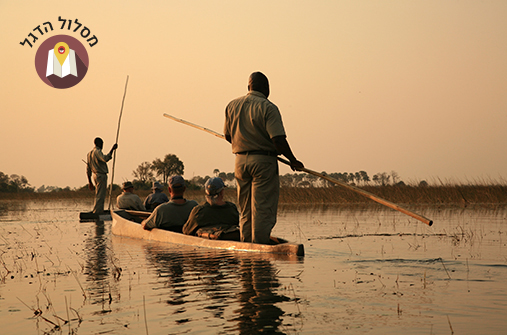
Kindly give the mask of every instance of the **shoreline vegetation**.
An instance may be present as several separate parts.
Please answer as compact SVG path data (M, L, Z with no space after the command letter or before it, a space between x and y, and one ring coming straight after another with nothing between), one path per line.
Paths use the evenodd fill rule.
M451 205L461 207L466 207L476 205L507 205L507 185L473 185L409 186L385 185L383 186L365 186L359 187L379 197L400 205ZM300 204L305 205L334 205L379 204L359 194L341 187L280 187L280 205ZM83 188L78 190L61 190L53 192L20 192L14 193L0 192L0 200L41 200L78 198L94 200L94 192ZM200 189L188 189L185 193L185 197L200 202L204 202L204 191ZM226 200L236 203L236 189L230 186L226 191ZM152 192L149 190L136 190L135 193L143 199ZM122 192L117 186L113 191L112 198L114 202L117 196ZM163 192L168 194L167 189Z
M425 180L405 183L395 171L378 173L371 178L364 170L353 173L321 173L345 184L352 185L398 205L449 205L463 207L474 205L507 205L507 182L503 180L474 180L467 183L436 180L428 184ZM288 173L280 176L280 193L279 204L284 205L359 205L379 204L364 196L331 182L308 173ZM79 188L43 186L36 189L29 184L26 177L14 174L8 175L0 172L0 200L9 200L77 199L89 199L93 202L94 192L89 190L87 184ZM143 162L133 173L133 182L135 193L143 199L151 193L152 181L159 179L164 186L166 195L168 177L175 174L183 175L184 167L176 155L168 154L163 160L155 159L153 163ZM210 177L195 176L187 181L186 197L201 202L205 201L203 187ZM226 173L215 169L212 175L222 178L227 186L226 191L226 201L236 202L236 184L234 173ZM118 184L112 184L112 201L116 203L116 198L122 191ZM107 200L109 200L109 184Z

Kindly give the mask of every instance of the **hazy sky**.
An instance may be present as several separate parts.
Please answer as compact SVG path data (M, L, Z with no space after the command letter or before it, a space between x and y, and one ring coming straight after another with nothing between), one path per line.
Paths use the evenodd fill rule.
M141 162L162 158L169 153L177 155L185 164L185 177L212 175L214 169L227 172L233 171L234 156L228 143L211 135L164 118L165 112L222 133L225 107L229 101L246 93L248 75L254 71L263 71L271 83L271 99L280 109L290 144L296 156L307 168L320 172L353 172L364 170L370 175L395 170L404 181L433 180L507 180L507 1L426 0L374 1L104 1L0 1L0 68L1 172L24 175L32 186L78 187L87 184L84 160L96 136L103 137L107 152L114 143L126 76L130 76L120 132L115 170L115 184L133 178L132 172ZM80 84L68 89L54 89L42 82L35 70L35 53L45 39L58 34L73 36L86 46L90 61L87 75ZM79 20L100 41L91 48L77 31L60 29L59 17ZM49 20L55 29L39 37L32 47L19 45L34 28ZM281 166L280 173L291 172L289 168Z

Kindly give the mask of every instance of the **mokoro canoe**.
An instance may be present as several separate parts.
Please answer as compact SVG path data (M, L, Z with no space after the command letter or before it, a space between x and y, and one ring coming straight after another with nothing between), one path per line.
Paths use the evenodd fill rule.
M271 238L276 241L280 244L268 245L226 240L213 240L155 228L150 231L144 230L140 224L134 221L141 221L140 219L147 217L151 213L125 210L118 210L116 211L111 211L112 221L112 233L119 236L173 243L199 247L253 252L304 256L304 248L303 244L294 244L280 238Z
M81 221L111 221L112 219L111 215L109 212L105 212L102 214L98 214L91 212L80 212L79 217Z

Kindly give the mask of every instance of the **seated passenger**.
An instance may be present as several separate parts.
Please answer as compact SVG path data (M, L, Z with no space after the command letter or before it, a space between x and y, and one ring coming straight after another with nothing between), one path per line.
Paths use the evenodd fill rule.
M177 175L169 178L168 190L171 197L170 201L162 204L155 208L151 215L142 222L142 227L147 230L150 230L154 228L158 228L172 231L181 232L183 226L187 220L191 211L198 203L193 200L187 200L183 197L186 189L183 177Z
M190 214L190 216L183 227L183 233L189 235L195 235L212 239L218 239L239 240L239 213L235 204L223 200L225 186L221 178L215 177L208 179L205 185L206 196L206 203L195 207Z
M139 196L133 193L134 189L133 184L129 181L123 183L123 191L117 198L117 207L120 209L135 210L140 211L144 211L146 210Z
M144 205L147 211L152 211L159 205L163 203L165 203L169 201L169 199L166 194L161 191L163 191L163 187L159 182L155 181L153 184L152 189L152 193L147 196L144 202Z

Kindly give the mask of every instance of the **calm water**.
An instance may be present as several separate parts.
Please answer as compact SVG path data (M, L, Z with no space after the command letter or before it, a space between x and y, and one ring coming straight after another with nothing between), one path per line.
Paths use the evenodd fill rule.
M504 334L507 324L507 210L419 209L415 211L434 219L435 223L431 228L391 209L282 208L274 234L305 245L306 257L300 258L201 249L122 238L110 234L110 222L79 223L78 213L92 206L88 201L55 201L45 202L0 202L0 321L2 334L254 334L262 333L291 334L351 333L402 334Z

